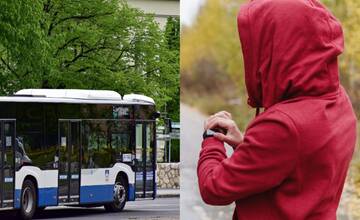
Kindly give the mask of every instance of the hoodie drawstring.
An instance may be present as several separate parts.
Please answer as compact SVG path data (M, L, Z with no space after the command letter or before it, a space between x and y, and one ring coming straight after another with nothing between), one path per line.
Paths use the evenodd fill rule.
M256 109L256 118L260 113L260 108L258 106Z

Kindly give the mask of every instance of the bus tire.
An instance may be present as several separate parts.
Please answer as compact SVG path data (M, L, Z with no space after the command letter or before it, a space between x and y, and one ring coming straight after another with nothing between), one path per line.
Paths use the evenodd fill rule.
M18 210L18 216L20 219L27 220L31 220L34 215L36 211L36 204L37 200L36 189L35 185L31 180L27 179L23 182L23 186L21 192L20 210Z
M113 195L114 200L112 203L104 205L106 211L111 212L119 212L123 210L125 206L127 199L128 188L128 184L123 176L119 176L116 181L114 188L114 197Z
M46 207L37 207L36 210L35 214L33 215L38 216L42 214L43 214L44 211Z

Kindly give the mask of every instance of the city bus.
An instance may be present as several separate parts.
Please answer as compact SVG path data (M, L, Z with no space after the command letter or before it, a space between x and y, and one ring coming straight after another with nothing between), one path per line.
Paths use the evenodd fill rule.
M21 219L31 219L36 211L40 211L49 206L104 206L107 211L117 212L123 209L127 201L133 201L137 199L156 199L156 120L160 114L156 111L154 99L142 95L132 94L122 96L114 91L98 90L25 89L17 92L13 95L0 97L0 210L16 210Z

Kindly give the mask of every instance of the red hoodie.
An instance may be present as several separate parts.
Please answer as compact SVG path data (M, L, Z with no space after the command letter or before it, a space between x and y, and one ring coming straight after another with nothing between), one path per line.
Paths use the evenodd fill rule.
M321 4L316 0L255 0L242 6L238 16L238 25L244 58L246 84L249 96L249 104L254 107L264 107L266 110L252 121L246 130L243 142L237 146L232 156L227 158L223 143L214 138L208 138L203 142L198 165L198 176L201 195L205 202L212 205L226 205L236 202L234 219L257 220L336 220L336 213L348 168L354 149L356 137L356 119L349 98L339 82L337 57L343 52L343 36L341 26L334 16Z

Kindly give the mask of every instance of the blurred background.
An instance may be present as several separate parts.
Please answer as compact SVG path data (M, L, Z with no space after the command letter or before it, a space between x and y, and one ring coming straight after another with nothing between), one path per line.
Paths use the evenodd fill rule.
M196 179L196 165L200 148L203 120L209 115L224 109L232 113L241 130L245 129L250 120L255 117L255 110L246 105L247 97L244 81L243 62L237 28L236 18L239 7L243 0L183 0L181 4L181 53L180 57L181 85L181 125L182 129L181 138L182 171L181 176L182 180L181 185L181 219L187 219L192 216L188 212L200 219L231 219L233 207L209 207L202 202L198 191ZM344 28L346 47L344 54L340 58L340 76L342 84L346 89L351 99L358 118L360 113L360 0L321 0L341 22ZM343 220L360 219L360 153L358 145L353 159L338 212L338 219Z

